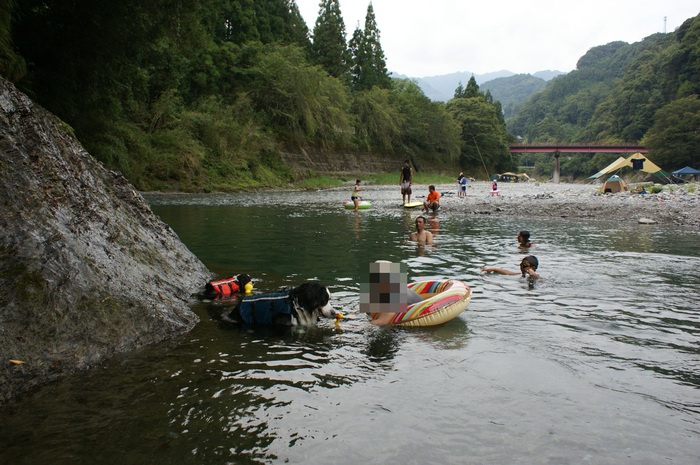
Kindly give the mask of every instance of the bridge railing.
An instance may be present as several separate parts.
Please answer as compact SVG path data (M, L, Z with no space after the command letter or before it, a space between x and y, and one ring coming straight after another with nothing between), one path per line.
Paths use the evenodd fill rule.
M624 144L605 144L579 143L546 143L538 144L514 144L509 147L510 153L638 153L649 153L647 148L637 144L628 143Z

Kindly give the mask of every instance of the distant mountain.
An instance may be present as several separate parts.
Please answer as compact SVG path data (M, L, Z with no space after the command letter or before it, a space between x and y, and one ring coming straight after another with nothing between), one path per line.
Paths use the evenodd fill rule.
M479 86L482 92L489 91L495 100L500 101L506 122L511 117L515 116L519 110L531 96L544 88L548 84L545 79L528 74L519 74L508 77L497 78L486 82Z
M480 88L487 82L502 78L508 78L516 75L512 71L502 70L479 75L468 71L451 73L452 74L416 78L394 73L392 77L414 80L419 86L427 97L434 101L448 101L454 97L454 91L461 82L464 87L473 75ZM544 82L548 81L555 77L567 73L559 71L546 70L537 72L533 76L540 79ZM490 90L495 99L500 101L505 108L505 102L492 90ZM516 81L519 85L521 81Z

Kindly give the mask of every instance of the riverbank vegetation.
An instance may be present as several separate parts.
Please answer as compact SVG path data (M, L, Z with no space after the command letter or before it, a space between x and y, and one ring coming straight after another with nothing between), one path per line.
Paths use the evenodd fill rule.
M694 17L672 34L656 34L637 44L614 43L592 49L578 62L578 69L551 82L506 123L500 103L472 79L456 88L454 98L446 103L430 101L412 80L391 78L386 68L378 22L369 1L364 25L347 35L338 0L321 0L314 28L309 30L293 0L203 0L196 2L173 0L98 2L83 0L0 0L0 73L67 124L89 152L113 169L119 170L140 190L221 191L305 183L326 173L301 171L285 163L282 153L369 155L390 161L409 159L423 171L461 171L484 180L489 173L518 170L523 163L534 178L547 178L552 172L551 154L514 156L507 149L519 136L526 142L641 142L653 150L652 159L667 170L684 166L700 151L700 137L696 132L700 110L698 69L700 22ZM607 156L585 154L562 158L562 175L569 179L590 175L609 162Z

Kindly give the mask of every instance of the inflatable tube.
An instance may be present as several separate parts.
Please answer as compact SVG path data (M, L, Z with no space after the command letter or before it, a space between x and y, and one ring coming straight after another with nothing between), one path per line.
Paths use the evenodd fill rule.
M469 286L458 280L444 280L442 281L421 281L408 284L408 288L421 296L423 300L407 307L407 311L402 313L395 313L387 324L399 326L409 326L418 327L439 325L451 320L464 311L469 304L472 292ZM373 312L372 319L376 318L381 314Z
M371 208L371 202L369 201L360 201L358 207L358 209L367 209ZM355 208L354 203L355 202L349 201L344 201L343 204L345 208L351 210Z

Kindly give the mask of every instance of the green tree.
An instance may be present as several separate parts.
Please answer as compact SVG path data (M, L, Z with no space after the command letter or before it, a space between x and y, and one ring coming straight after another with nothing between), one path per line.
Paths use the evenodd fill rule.
M4 77L9 80L15 82L22 78L26 72L26 65L24 59L16 53L13 47L12 34L12 16L15 6L15 0L0 0L0 76Z
M322 0L319 5L320 9L313 31L313 41L312 46L314 62L320 65L332 76L337 78L347 74L350 67L350 57L348 48L346 42L346 37L345 27L338 0Z
M479 87L474 76L472 75L469 80L462 96L462 98L471 98L479 96L480 92Z
M454 98L464 98L465 96L464 92L465 92L464 88L461 81L460 81L454 93Z
M248 71L255 76L247 90L257 109L268 118L268 124L275 128L284 141L302 145L304 141L314 140L328 147L347 144L351 133L348 115L348 91L339 80L329 77L320 66L312 65L308 62L302 49L293 45L283 46L266 46L257 63Z
M287 25L287 31L285 43L290 43L298 45L308 52L310 57L311 52L310 32L306 23L301 15L295 0L284 0L287 6L289 18Z
M654 124L646 134L642 142L650 150L654 161L667 171L697 165L700 151L700 98L697 94L675 100L656 112Z
M402 117L397 108L391 101L392 95L389 90L376 87L367 90L355 92L353 96L352 113L355 119L355 137L358 147L363 150L393 153L399 141Z
M510 137L502 121L502 116L497 114L496 106L485 101L482 96L467 98L457 98L447 102L447 110L460 127L461 151L461 165L466 168L483 167L487 170L503 171L517 169L517 160L513 159L509 151Z
M391 88L391 81L386 66L384 53L381 46L380 39L380 32L377 25L372 3L368 5L365 21L364 29L361 34L358 27L355 31L351 43L350 49L352 53L352 65L351 69L352 77L352 85L354 90L365 90L376 86L387 89Z
M400 118L401 128L400 132L401 146L401 151L411 155L414 160L418 160L426 154L439 156L446 162L453 162L458 160L460 148L459 127L447 112L443 103L430 101L415 82L407 79L393 79L392 104L396 106Z

